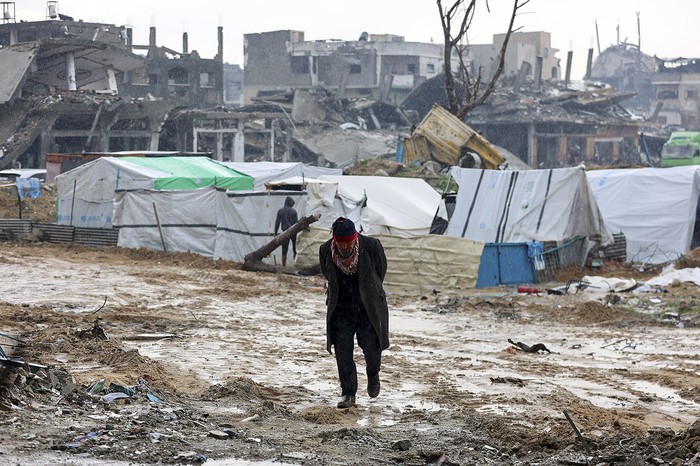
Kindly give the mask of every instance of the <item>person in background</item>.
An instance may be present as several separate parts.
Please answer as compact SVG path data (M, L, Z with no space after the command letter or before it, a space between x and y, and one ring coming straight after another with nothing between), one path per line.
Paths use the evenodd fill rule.
M298 215L296 211L293 207L295 203L293 199L289 196L286 196L284 207L278 210L275 223L274 234L276 236L281 226L281 231L283 232L298 222ZM289 240L282 243L282 267L286 266L286 261L290 242ZM295 258L297 253L296 248L296 234L291 237L292 249Z
M358 383L356 366L353 356L355 335L364 355L368 382L367 389L369 397L376 398L380 392L381 352L389 347L388 326L389 320L387 303L383 283L387 268L387 261L381 241L357 233L354 223L349 219L340 217L332 224L332 238L321 245L319 249L320 270L328 282L326 299L327 311L326 319L327 351L331 353L334 346L342 399L337 403L337 408L349 408L355 405Z

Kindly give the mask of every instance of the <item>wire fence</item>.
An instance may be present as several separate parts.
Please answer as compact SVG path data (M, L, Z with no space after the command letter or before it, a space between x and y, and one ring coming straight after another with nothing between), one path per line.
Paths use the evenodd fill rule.
M553 247L546 249L547 243L545 243L545 250L541 253L530 257L534 265L535 277L535 281L538 283L555 282L557 276L562 269L573 266L577 266L582 267L586 258L587 253L586 240L586 236L578 236L559 245L553 242Z

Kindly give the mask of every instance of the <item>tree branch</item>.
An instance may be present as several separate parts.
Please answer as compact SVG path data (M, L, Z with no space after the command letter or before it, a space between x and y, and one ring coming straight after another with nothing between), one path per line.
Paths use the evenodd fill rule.
M442 0L436 0L443 30L444 42L444 48L445 90L449 111L461 119L473 109L483 104L494 91L498 80L503 70L507 47L512 34L521 28L514 28L515 18L519 10L531 0L513 0L513 7L509 23L500 52L497 58L497 65L487 85L483 89L482 68L478 69L475 80L471 74L464 55L468 50L468 46L459 46L460 42L466 37L475 15L477 0L456 0L446 12L442 4ZM464 8L458 30L453 36L452 31L453 21L457 20L459 8ZM452 60L453 50L458 54L458 64L457 77L452 67ZM486 0L486 9L490 14L490 4ZM459 79L460 85L456 85Z
M300 269L291 267L290 268L277 266L263 263L262 259L266 257L281 245L285 243L302 230L308 228L309 225L319 220L321 214L317 213L316 214L304 217L285 231L273 238L274 239L262 247L244 256L243 270L249 270L275 272L282 272L297 275L311 275L317 273L321 270L316 266L309 267Z

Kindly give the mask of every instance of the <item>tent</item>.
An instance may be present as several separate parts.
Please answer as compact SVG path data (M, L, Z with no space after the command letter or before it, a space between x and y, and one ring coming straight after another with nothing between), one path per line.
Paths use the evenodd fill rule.
M264 191L267 183L273 182L294 177L299 177L305 179L315 179L322 175L342 175L342 169L337 169L305 165L300 162L289 163L277 162L220 162L230 168L254 178L254 191Z
M307 197L306 192L293 191L271 191L269 192L227 192L224 197L220 198L217 213L216 244L214 250L214 258L244 262L245 255L258 249L270 242L274 237L274 229L277 211L283 207L285 199L289 196L295 201L294 207L300 217L307 215ZM265 258L265 262L273 264L281 264L281 247ZM290 244L288 259L292 263L292 249Z
M614 241L607 229L589 186L583 167L542 170L510 171L467 169L452 167L451 174L459 186L455 209L450 219L446 234L485 242L512 243L539 241L562 241L579 236L598 236L604 245Z
M349 217L356 223L358 230L368 235L386 234L402 237L410 237L429 234L431 225L436 214L446 219L446 211L440 194L421 178L410 178L371 176L334 176L322 175L318 180L335 182L338 184L337 195L340 200L336 212ZM319 226L329 227L336 218L331 216L321 217Z
M483 242L431 234L407 238L389 235L379 235L373 236L380 240L384 248L388 264L387 273L384 280L384 285L396 293L428 293L434 290L473 288L476 284L480 261L484 246ZM313 225L299 235L296 266L310 266L318 264L318 251L321 244L332 237L329 230L318 228Z
M278 191L271 192L223 191L210 187L195 190L179 191L161 191L143 190L118 192L115 203L114 223L119 229L118 246L133 248L197 253L210 258L243 262L245 255L262 247L273 239L277 211L282 207L287 196L293 197L295 207L300 214L306 210L306 193ZM264 261L280 264L281 251L277 249Z
M57 223L85 227L108 228L112 226L113 204L116 190L190 190L208 186L229 190L250 190L253 186L253 178L238 172L206 157L101 157L55 177L58 195Z
M608 228L615 233L621 232L625 235L627 247L627 261L657 264L675 260L688 251L691 245L697 204L700 193L700 167L693 166L683 167L593 170L586 173L591 189Z
M351 218L366 235L389 234L401 237L412 237L428 234L435 213L442 205L441 196L422 179L380 177L322 176L320 180L304 179L304 190L235 191L207 190L157 192L146 190L120 191L117 196L114 224L120 228L118 245L174 251L192 251L217 259L243 261L246 254L258 249L273 239L276 213L282 207L287 196L291 196L300 217L320 213L322 218L313 225L327 232L338 215ZM280 263L278 250L264 261L272 263ZM157 224L156 211L161 224ZM291 182L282 180L284 185Z
M172 252L191 252L212 258L216 239L218 210L221 196L225 197L225 193L210 187L195 190L179 191L159 191L145 190L117 192L114 203L113 225L119 228L118 247L139 248Z

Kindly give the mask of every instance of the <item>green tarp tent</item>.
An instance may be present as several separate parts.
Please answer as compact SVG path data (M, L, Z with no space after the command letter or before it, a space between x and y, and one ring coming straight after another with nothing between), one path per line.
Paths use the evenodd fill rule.
M237 171L206 157L123 157L119 160L143 167L164 172L170 174L154 179L154 190L187 190L210 186L231 190L253 190L253 178Z
M55 177L58 196L57 223L85 227L108 228L112 226L113 203L116 190L191 190L206 187L214 187L234 191L253 190L253 178L206 157L193 157L174 156L170 157L101 157Z

